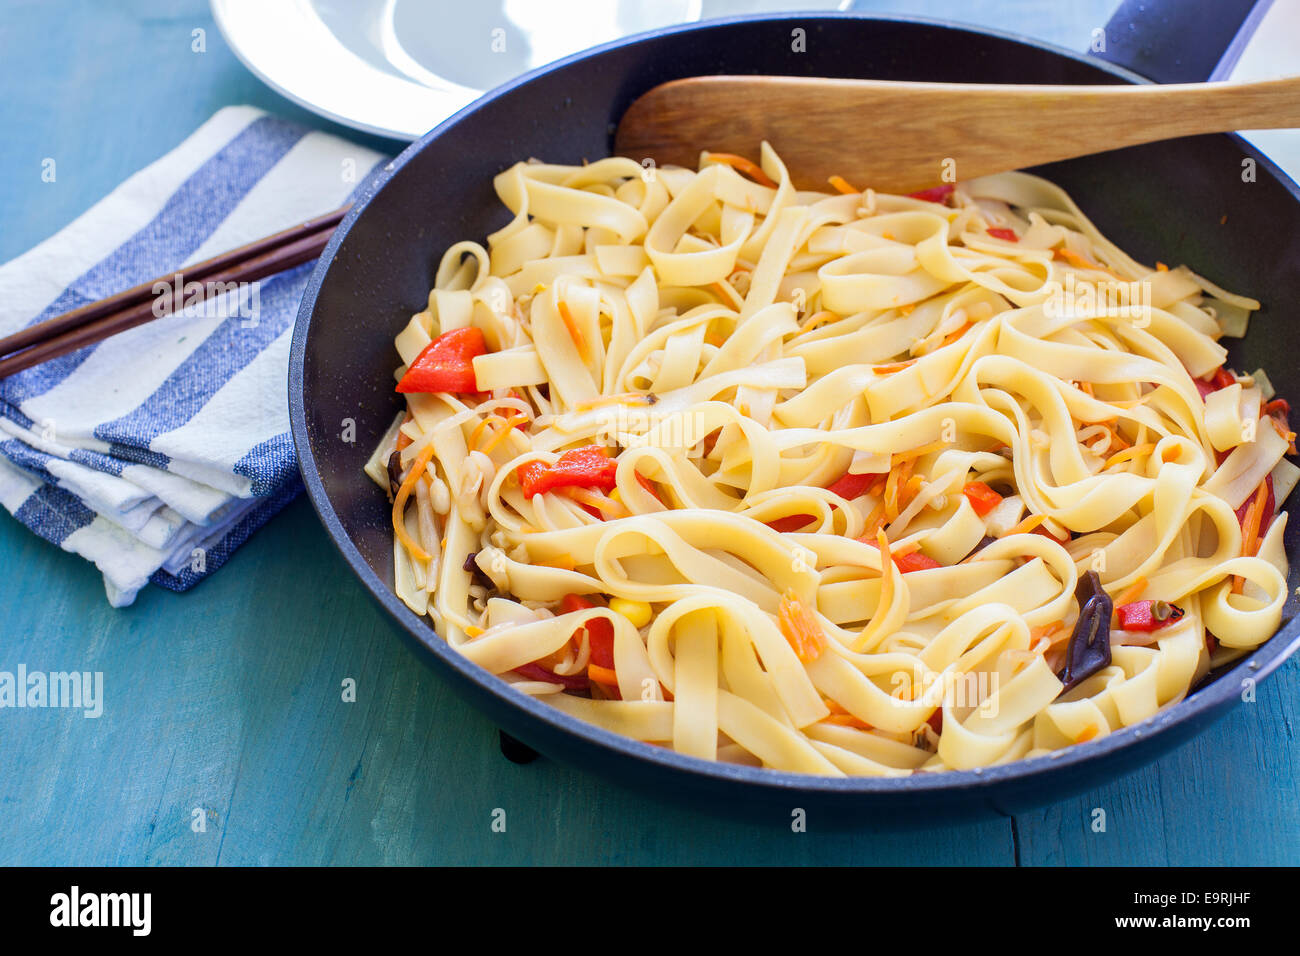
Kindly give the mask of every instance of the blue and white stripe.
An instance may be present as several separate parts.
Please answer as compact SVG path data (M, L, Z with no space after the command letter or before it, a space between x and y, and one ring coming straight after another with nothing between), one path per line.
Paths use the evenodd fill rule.
M292 323L312 265L261 281L256 322L241 316L236 303L198 315L171 315L0 382L0 503L38 535L97 564L113 605L129 604L148 581L182 591L214 571L238 545L301 490L288 423L286 381ZM170 272L328 211L344 203L385 157L332 136L307 130L248 107L224 108L168 155L141 171L52 238L0 268L0 335Z

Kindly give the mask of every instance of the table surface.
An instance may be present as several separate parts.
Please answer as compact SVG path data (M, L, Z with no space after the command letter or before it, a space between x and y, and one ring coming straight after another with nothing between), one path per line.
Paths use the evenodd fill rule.
M306 499L299 499L244 546L221 572L186 595L148 588L130 609L111 610L94 567L34 536L0 512L0 669L103 671L106 703L99 720L57 709L0 711L0 863L9 864L745 864L1277 864L1300 859L1300 801L1295 716L1300 662L1293 660L1209 731L1145 769L1075 798L1008 819L906 832L820 832L792 833L787 816L766 826L703 816L545 759L519 767L500 756L494 728L435 675L369 600L331 546ZM231 55L202 0L114 3L8 0L0 22L0 262L56 231L134 171L168 150L222 105L250 103L394 152L397 145L338 130L262 87ZM1082 49L1115 2L935 2L864 5L870 9L965 19ZM58 162L55 183L40 179L46 156ZM341 681L356 679L356 703L342 701ZM194 29L206 30L206 53L190 50ZM492 829L496 810L505 810L505 833ZM1093 829L1098 807L1105 811L1105 832Z

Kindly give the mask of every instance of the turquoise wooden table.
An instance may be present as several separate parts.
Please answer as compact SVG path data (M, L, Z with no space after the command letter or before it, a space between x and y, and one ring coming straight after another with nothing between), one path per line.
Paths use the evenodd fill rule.
M521 864L525 863L1138 864L1295 863L1300 857L1299 747L1294 730L1300 663L1293 660L1208 733L1138 773L1073 799L1019 817L911 832L877 833L866 820L856 833L792 832L787 818L765 827L702 816L542 759L520 767L500 756L495 728L452 694L371 604L332 547L302 498L248 542L220 573L185 595L148 588L132 608L112 610L94 568L36 538L6 514L0 516L0 669L103 671L105 708L98 720L61 710L0 710L0 864ZM0 262L58 230L129 174L168 150L220 106L250 102L321 128L331 128L262 87L227 50L202 0L114 3L6 0L0 26ZM1034 35L1079 50L1109 15L1113 2L936 2L879 10L955 17ZM42 182L43 159L56 159L56 182ZM191 51L195 29L206 30L206 53ZM341 699L346 678L356 680L356 702ZM390 152L396 144L367 140Z

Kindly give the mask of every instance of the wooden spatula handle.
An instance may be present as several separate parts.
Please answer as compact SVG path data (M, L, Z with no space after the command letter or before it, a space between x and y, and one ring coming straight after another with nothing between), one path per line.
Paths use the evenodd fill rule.
M615 143L618 154L693 167L704 149L757 155L759 144L766 139L778 150L801 187L820 188L835 173L854 183L892 192L937 184L946 160L955 162L958 180L1180 136L1245 129L1300 127L1300 77L1240 84L1224 83L1166 85L1057 86L922 83L766 76L705 76L674 81L654 88L632 104L619 125Z

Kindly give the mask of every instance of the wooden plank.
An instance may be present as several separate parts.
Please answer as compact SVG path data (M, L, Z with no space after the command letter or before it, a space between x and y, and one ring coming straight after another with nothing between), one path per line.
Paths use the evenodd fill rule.
M1300 749L1296 740L1293 711L1300 694L1300 660L1294 658L1256 688L1255 701L1240 704L1223 719L1189 743L1133 775L1070 801L1019 817L1020 858L1023 865L1293 865L1300 856ZM1104 811L1105 832L1094 829L1098 810Z

